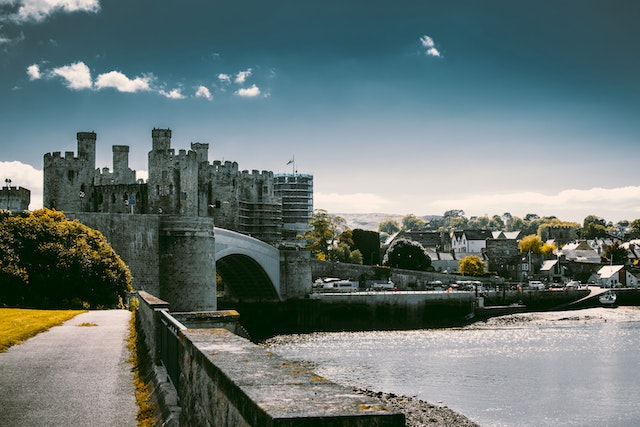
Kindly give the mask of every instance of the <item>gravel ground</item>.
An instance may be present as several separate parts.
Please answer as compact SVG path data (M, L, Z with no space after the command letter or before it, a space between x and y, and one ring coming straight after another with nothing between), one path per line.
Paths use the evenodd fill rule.
M434 405L416 398L397 395L390 393L375 392L367 390L356 389L358 392L381 399L388 406L393 410L404 413L406 418L406 426L411 427L422 427L424 426L441 427L445 426L450 427L478 427L480 426L445 406Z

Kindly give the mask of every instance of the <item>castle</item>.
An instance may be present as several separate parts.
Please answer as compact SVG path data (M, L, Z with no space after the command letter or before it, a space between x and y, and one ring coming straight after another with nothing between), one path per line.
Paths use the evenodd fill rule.
M5 181L5 186L0 189L0 210L6 210L15 212L24 211L28 209L30 202L30 197L31 193L30 190L22 187L11 186L11 179L6 178Z
M208 161L209 143L191 143L191 149L175 151L171 146L171 129L152 129L152 148L148 155L148 182L136 178L136 172L130 169L128 164L129 146L113 145L113 171L107 168L99 169L95 168L96 132L77 132L77 156L72 152L66 152L63 157L60 152L44 154L44 206L68 212L87 212L145 214L162 214L199 217L213 217L215 226L241 232L271 244L281 243L283 228L283 192L276 188L278 182L271 171L239 171L237 162ZM307 193L308 219L312 213L312 185Z

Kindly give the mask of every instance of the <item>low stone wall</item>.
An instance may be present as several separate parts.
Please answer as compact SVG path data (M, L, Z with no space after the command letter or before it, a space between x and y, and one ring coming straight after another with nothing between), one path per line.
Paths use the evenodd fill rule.
M179 341L178 357L180 372L178 388L180 425L241 426L347 426L351 427L368 426L405 426L405 416L392 411L379 399L354 392L350 389L333 383L316 375L301 363L289 361L269 352L224 328L199 328L187 327L178 331ZM141 324L151 348L157 348L160 323L154 320L160 311L168 310L164 302L145 292L140 292L139 312ZM203 321L185 313L180 313L178 317L189 318L190 327Z
M469 277L464 276L431 272L425 272L390 268L390 277L398 289L404 290L409 289L424 289L430 281L440 281L444 284L448 284L455 283L456 280L469 280ZM314 280L319 277L336 277L358 281L363 274L367 279L371 279L376 276L376 266L371 266L331 262L316 260L318 259L311 259L311 265L312 279Z

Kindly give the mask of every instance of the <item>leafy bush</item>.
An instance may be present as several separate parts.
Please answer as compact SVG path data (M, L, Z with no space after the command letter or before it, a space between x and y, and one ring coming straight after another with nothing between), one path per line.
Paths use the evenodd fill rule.
M26 215L0 215L0 304L46 307L76 307L80 308L113 307L121 305L127 291L131 290L131 276L128 268L112 248L101 233L82 224L76 220L68 220L63 213L43 208Z
M384 256L382 264L397 268L419 271L427 271L431 266L431 259L421 244L418 242L400 238L393 241Z

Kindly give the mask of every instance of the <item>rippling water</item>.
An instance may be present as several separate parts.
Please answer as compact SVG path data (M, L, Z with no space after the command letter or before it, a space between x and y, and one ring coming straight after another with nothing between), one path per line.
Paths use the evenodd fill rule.
M497 318L465 328L390 332L323 333L283 336L269 340L264 346L286 358L313 362L317 373L337 383L375 390L418 397L431 403L441 403L463 414L483 426L640 426L640 309L633 307L621 307L616 309L599 308L577 311L545 313L530 313Z

